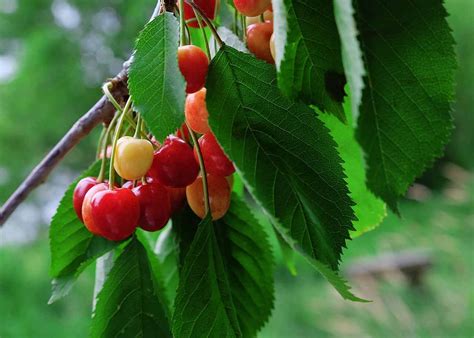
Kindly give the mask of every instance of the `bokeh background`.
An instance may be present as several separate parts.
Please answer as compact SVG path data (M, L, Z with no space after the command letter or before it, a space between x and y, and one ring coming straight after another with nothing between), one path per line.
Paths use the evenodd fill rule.
M295 262L298 276L292 276L283 262L277 244L274 251L278 261L276 276L276 308L272 317L259 336L268 337L474 337L474 42L474 0L447 0L446 5L450 14L449 21L456 39L459 68L457 75L457 99L453 107L456 129L445 156L412 187L401 204L401 219L390 213L379 228L352 241L347 248L342 269L357 293L372 300L369 304L352 303L343 300L303 259L297 257ZM0 0L0 204L4 201L32 168L99 96L102 81L116 73L129 55L136 35L146 22L154 6L154 0ZM92 266L85 272L68 297L52 305L46 305L50 292L48 238L48 223L63 192L70 181L93 160L97 135L95 131L72 152L44 186L39 189L20 207L0 233L0 337L85 337L89 325L94 273ZM394 266L405 263L409 267L402 271Z

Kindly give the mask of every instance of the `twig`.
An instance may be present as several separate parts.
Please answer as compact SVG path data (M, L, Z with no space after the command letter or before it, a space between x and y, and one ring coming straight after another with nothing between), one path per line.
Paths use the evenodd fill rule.
M49 175L65 156L72 149L100 123L110 121L114 113L114 106L108 102L106 97L102 96L87 113L80 118L54 147L32 171L3 205L0 210L0 228L4 224L17 207L27 198L30 193L40 185L45 182ZM116 77L112 79L113 88L111 90L115 97L122 97L127 94L126 83L129 65L132 63L132 57L124 63L124 67ZM172 12L175 6L175 1L171 0L158 0L155 8L150 18L150 21L160 14L163 9Z

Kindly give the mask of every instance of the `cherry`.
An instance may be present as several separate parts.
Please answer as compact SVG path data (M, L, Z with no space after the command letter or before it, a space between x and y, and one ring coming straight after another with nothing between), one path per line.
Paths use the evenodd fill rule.
M199 166L194 157L192 148L183 140L173 135L169 135L165 140L162 147L155 152L152 165L147 175L168 187L179 188L183 188L192 183L198 175L199 170Z
M230 204L230 199L231 193L229 185L225 177L211 175L207 175L208 190L210 203L211 214L213 221L223 217L229 208ZM201 218L205 218L205 210L203 188L202 177L200 176L190 185L186 189L186 196L189 205L195 214Z
M183 123L181 127L176 131L175 135L188 143L190 142L190 137L189 130L186 124L187 123Z
M234 0L234 4L236 8L238 11L246 16L257 16L261 14L271 6L271 0Z
M246 23L248 27L249 25L261 22L260 16L255 16L251 17L246 17ZM273 12L269 10L267 10L263 13L264 21L273 21Z
M208 112L206 104L206 88L203 88L195 93L193 93L188 95L186 99L185 108L185 116L188 123L191 129L198 133L203 134L210 132L208 121Z
M73 195L73 203L74 209L78 217L81 221L82 223L83 219L82 212L82 207L85 196L89 190L97 184L97 179L93 177L85 177L78 182L74 190Z
M171 211L170 199L167 188L158 183L153 183L149 184L141 185L132 189L133 192L138 199L140 206L140 216L138 224L141 228L147 231L156 231L162 229L167 223L170 217Z
M109 187L107 183L99 183L90 189L86 194L83 202L81 211L83 216L83 222L88 230L93 234L102 236L100 230L96 225L92 217L91 204L91 199L97 192L107 190Z
M173 214L179 210L184 206L184 202L186 197L186 188L175 188L167 187L171 208L171 214Z
M269 44L270 44L270 50L273 60L276 60L275 42L275 37L274 32L271 36Z
M218 143L213 133L207 133L200 137L198 141L202 154L204 162L205 167L208 174L219 176L228 176L234 173L235 169L233 164L225 154L221 147ZM195 148L194 153L196 159L198 158L196 149Z
M106 149L106 158L110 158L111 156L112 150L112 146L110 145L108 145ZM99 159L102 159L103 157L103 153L102 149L99 153Z
M248 48L256 57L265 61L269 63L274 64L274 60L271 53L270 46L270 40L273 33L273 23L269 21L265 21L267 22L253 24L247 27L247 44Z
M133 181L126 181L122 186L122 188L131 189L133 189L134 188L133 183ZM149 177L146 178L146 183L150 184L151 183L153 182L153 179ZM137 180L135 186L135 187L140 186L143 184L141 180Z
M209 61L207 56L202 49L193 45L187 45L178 47L178 60L179 68L187 83L186 90L187 93L193 93L201 89L205 83L208 70Z
M140 205L138 199L131 190L120 188L109 190L106 184L100 184L91 189L86 196L82 211L84 216L84 221L87 228L93 233L101 236L113 241L119 241L128 237L135 231L140 215Z
M121 177L128 180L134 180L143 177L151 166L153 159L153 145L147 140L134 138L129 136L123 136L117 141L116 152L114 160L114 168Z
M215 17L217 9L218 1L214 0L194 0L195 4L199 7L210 20L213 20ZM189 27L199 28L199 24L195 16L195 14L192 8L188 3L184 3L184 17ZM201 20L203 27L207 26L206 25L205 21Z

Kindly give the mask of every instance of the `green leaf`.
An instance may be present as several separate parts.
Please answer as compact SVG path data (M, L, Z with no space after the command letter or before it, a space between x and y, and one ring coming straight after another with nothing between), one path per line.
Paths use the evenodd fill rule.
M282 96L276 85L274 67L224 45L212 62L209 71L207 83L208 93L207 101L210 125L221 145L234 162L249 190L272 218L272 222L287 241L291 242L290 236L297 242L305 254L324 263L333 269L337 269L342 250L349 235L354 217L352 206L336 146L328 131L312 109L300 103L292 103Z
M275 234L278 241L282 256L282 258L286 265L288 270L293 276L297 276L296 261L296 253L293 249L280 234L279 232L275 230Z
M180 275L180 285L177 292L175 316L173 320L173 332L176 337L201 337L205 336L218 337L222 335L251 337L255 336L257 332L269 318L274 302L274 289L273 282L274 262L266 234L250 212L247 206L234 193L229 211L224 218L213 223L208 219L203 220L199 225L191 246L187 252ZM196 220L190 219L191 223Z
M98 297L96 308L92 321L91 337L171 337L165 306L161 302L157 294L156 283L146 250L138 239L134 237L116 260Z
M397 211L397 199L405 193L408 187L435 159L441 155L452 131L450 104L453 98L453 74L456 64L451 32L446 20L446 13L441 0L419 1L403 0L399 1L377 0L375 1L356 1L357 23L359 28L361 45L367 73L358 123L357 137L366 153L368 186L376 195L381 197L393 210Z
M73 207L73 192L78 181L83 178L89 176L97 176L100 169L100 161L97 161L70 185L64 195L60 202L56 213L53 217L50 227L50 240L51 262L50 274L56 278L66 277L66 281L71 275L76 277L93 261L98 257L114 248L119 243L106 240L101 237L95 236L89 232L82 222L78 218ZM54 282L59 286L61 279Z
M168 225L164 230L162 230L157 240L154 251L159 262L160 266L160 272L162 277L165 290L168 301L172 308L179 279L178 268L178 248L176 234L172 226Z
M147 24L140 34L135 47L134 58L129 71L128 87L133 99L134 109L141 113L148 127L156 138L161 141L167 136L177 130L182 124L184 120L185 82L178 66L177 51L179 44L179 26L176 18L170 12L157 16L154 20Z
M345 81L344 72L341 56L341 50L340 41L334 16L332 1L322 0L273 0L275 29L276 50L282 51L283 55L277 57L278 73L278 85L284 94L293 99L300 99L309 104L314 104L323 111L331 113L342 120L346 119L342 107Z
M356 202L353 208L357 219L353 221L353 225L356 230L351 232L351 237L353 238L373 229L379 225L386 216L386 207L384 202L378 198L370 191L365 183L366 179L365 164L363 160L363 152L355 137L352 125L352 114L350 114L350 108L349 104L345 104L348 120L348 124L343 124L333 116L325 114L320 116L321 119L330 130L332 136L336 142L338 151L343 161L343 166L346 176L351 198Z
M353 117L353 121L356 122L359 115L359 108L362 98L362 92L364 85L363 78L365 72L360 44L357 38L358 33L354 16L354 10L352 4L352 0L334 0L334 13L338 31L341 38L341 49L345 75L349 85L351 93L351 110Z

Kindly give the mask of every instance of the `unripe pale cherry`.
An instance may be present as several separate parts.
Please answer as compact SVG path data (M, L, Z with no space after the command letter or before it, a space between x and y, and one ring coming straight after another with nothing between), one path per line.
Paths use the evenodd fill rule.
M97 184L97 179L94 177L85 177L78 182L74 190L73 195L73 206L76 213L81 222L83 221L82 211L82 207L85 196L89 190Z
M204 51L198 47L193 45L187 45L178 47L178 62L179 68L186 82L186 93L194 93L204 87L208 70L209 62L208 58Z
M226 213L230 206L231 191L227 179L221 176L207 175L207 179L209 198L212 219L215 220L222 218ZM202 177L200 175L193 183L186 188L186 195L189 206L198 217L203 218L205 217L205 209L203 187Z
M261 14L271 6L271 0L234 0L234 4L236 8L238 11L246 16L251 16L249 17L257 16Z
M147 231L156 231L162 229L167 223L171 214L171 210L170 199L167 188L158 183L154 183L141 185L131 189L138 199L140 206L140 217L138 222L138 226Z
M256 57L269 63L274 64L274 60L271 53L270 46L270 40L273 33L273 23L269 21L265 21L267 22L253 24L247 27L247 44L248 48Z
M105 190L103 183L92 188L86 195L82 210L86 227L93 233L112 241L119 241L127 238L132 235L136 228L140 213L140 206L137 198L131 190L122 188L117 188L109 191L107 184Z
M205 167L207 173L211 175L222 176L227 176L231 175L235 172L235 168L233 164L226 155L221 147L218 143L213 133L207 133L200 137L198 141L200 147L204 162ZM196 160L198 160L197 151L195 148L194 153Z
M195 160L192 148L183 140L173 135L169 135L166 139L160 149L155 152L152 165L147 175L167 187L179 188L183 188L192 183L196 178L199 172L199 163Z
M147 140L134 138L129 136L123 136L117 141L116 152L114 160L114 168L121 177L128 180L135 180L140 178L145 175L151 166L153 159L153 145Z
M194 0L195 4L199 7L210 20L214 19L216 15L220 0ZM186 22L189 27L199 28L199 25L192 7L188 3L184 2L184 17ZM201 20L203 27L207 25L205 21Z
M208 117L209 115L206 104L206 88L203 88L195 93L193 93L188 95L186 99L185 106L185 114L186 120L188 124L191 129L198 133L203 134L210 132L210 128L208 122Z

